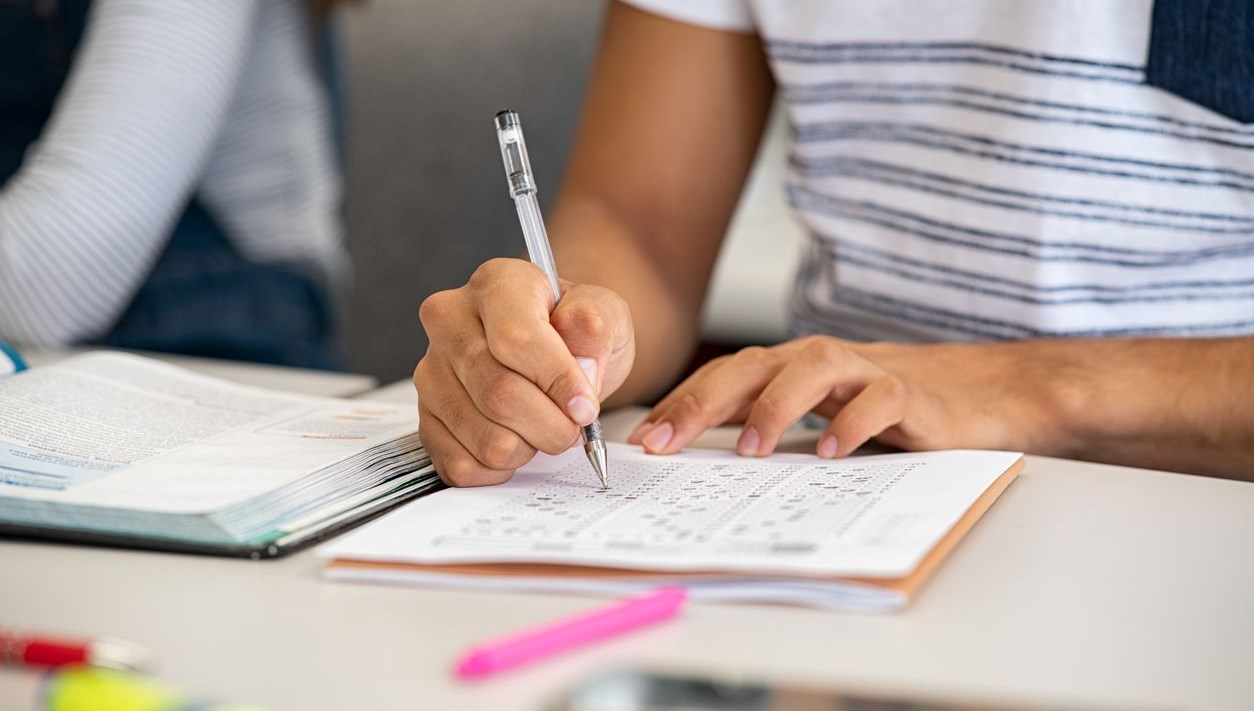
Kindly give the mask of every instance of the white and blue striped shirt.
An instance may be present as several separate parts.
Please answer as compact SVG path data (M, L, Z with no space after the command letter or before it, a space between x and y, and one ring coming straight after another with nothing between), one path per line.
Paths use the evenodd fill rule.
M1222 336L1254 333L1254 124L1147 83L1153 3L1149 0L879 0L864 3L811 0L629 0L643 9L708 27L760 33L793 128L789 198L812 236L812 253L803 266L794 295L795 330L867 340L928 341L1090 336Z
M302 0L95 0L84 39L49 124L15 176L0 189L0 339L52 347L99 337L116 321L146 277L189 198L194 194L213 213L244 257L259 262L288 264L335 283L345 267L340 208L341 184L335 158L328 98L316 74L310 17Z

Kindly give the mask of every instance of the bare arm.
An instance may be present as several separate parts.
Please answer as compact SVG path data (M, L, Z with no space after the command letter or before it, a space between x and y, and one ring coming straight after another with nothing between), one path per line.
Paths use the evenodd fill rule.
M677 377L696 343L700 312L717 253L757 148L769 110L774 86L757 36L715 31L673 22L615 2L610 7L571 162L550 224L555 254L562 276L575 282L601 285L621 295L630 306L635 327L636 367L607 404L624 404L654 395Z
M1056 439L1049 448L1051 454L1106 462L1254 480L1254 337L1209 339L1151 339L1088 341L1046 341L1034 345L1066 366L1066 378L1043 378L1042 387L1053 381L1059 396L1052 397Z
M560 453L578 441L579 427L594 420L603 400L611 404L638 400L664 387L678 374L694 343L700 309L715 257L762 133L773 87L756 37L706 30L670 21L615 3L611 5L568 175L549 226L560 273L569 280L557 305L540 271L521 260L501 259L484 263L464 287L430 295L419 312L431 344L413 374L419 396L419 432L444 480L459 486L502 482L537 452Z
M820 457L844 457L871 438L909 450L964 448L1009 449L1054 456L1254 480L1254 338L1188 339L1054 339L999 343L961 343L920 345L851 343L827 336L813 336L765 349L756 347L710 363L661 401L631 439L660 454L678 451L706 428L728 421L744 421L738 452L757 457L772 452L785 428L809 410L833 419L816 447Z

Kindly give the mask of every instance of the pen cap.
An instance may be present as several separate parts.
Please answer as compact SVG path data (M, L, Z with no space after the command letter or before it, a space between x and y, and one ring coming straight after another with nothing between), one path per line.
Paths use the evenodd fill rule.
M72 666L62 668L49 674L43 690L43 711L262 711L256 707L241 705L208 703L203 700L190 698L171 685L140 675L116 670L85 666Z
M499 143L512 197L517 197L522 194L537 192L536 183L534 179L518 114L511 110L504 110L496 114L495 123Z

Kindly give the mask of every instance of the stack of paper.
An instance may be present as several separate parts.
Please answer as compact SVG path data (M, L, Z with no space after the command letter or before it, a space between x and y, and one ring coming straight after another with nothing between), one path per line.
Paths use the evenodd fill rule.
M209 552L271 555L437 486L438 480L416 435L416 413L408 406L298 396L236 385L136 356L104 353L84 355L0 380L0 529L25 534Z
M504 486L443 491L409 505L321 549L329 561L325 575L331 579L470 588L624 594L664 584L685 584L696 599L790 603L840 609L887 610L904 607L930 574L1016 475L1023 461L1019 453L967 451L880 455L831 462L800 454L748 460L728 452L692 451L669 457L646 455L626 445L611 445L612 489L602 491L578 448L560 457L539 456Z

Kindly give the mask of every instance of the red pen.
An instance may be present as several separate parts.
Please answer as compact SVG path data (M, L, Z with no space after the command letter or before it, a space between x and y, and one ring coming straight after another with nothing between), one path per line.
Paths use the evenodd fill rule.
M75 640L22 633L12 630L0 629L0 664L41 667L55 667L72 664L83 664L127 670L141 670L147 667L151 660L151 654L144 648L126 641L108 637L100 637L87 640Z

